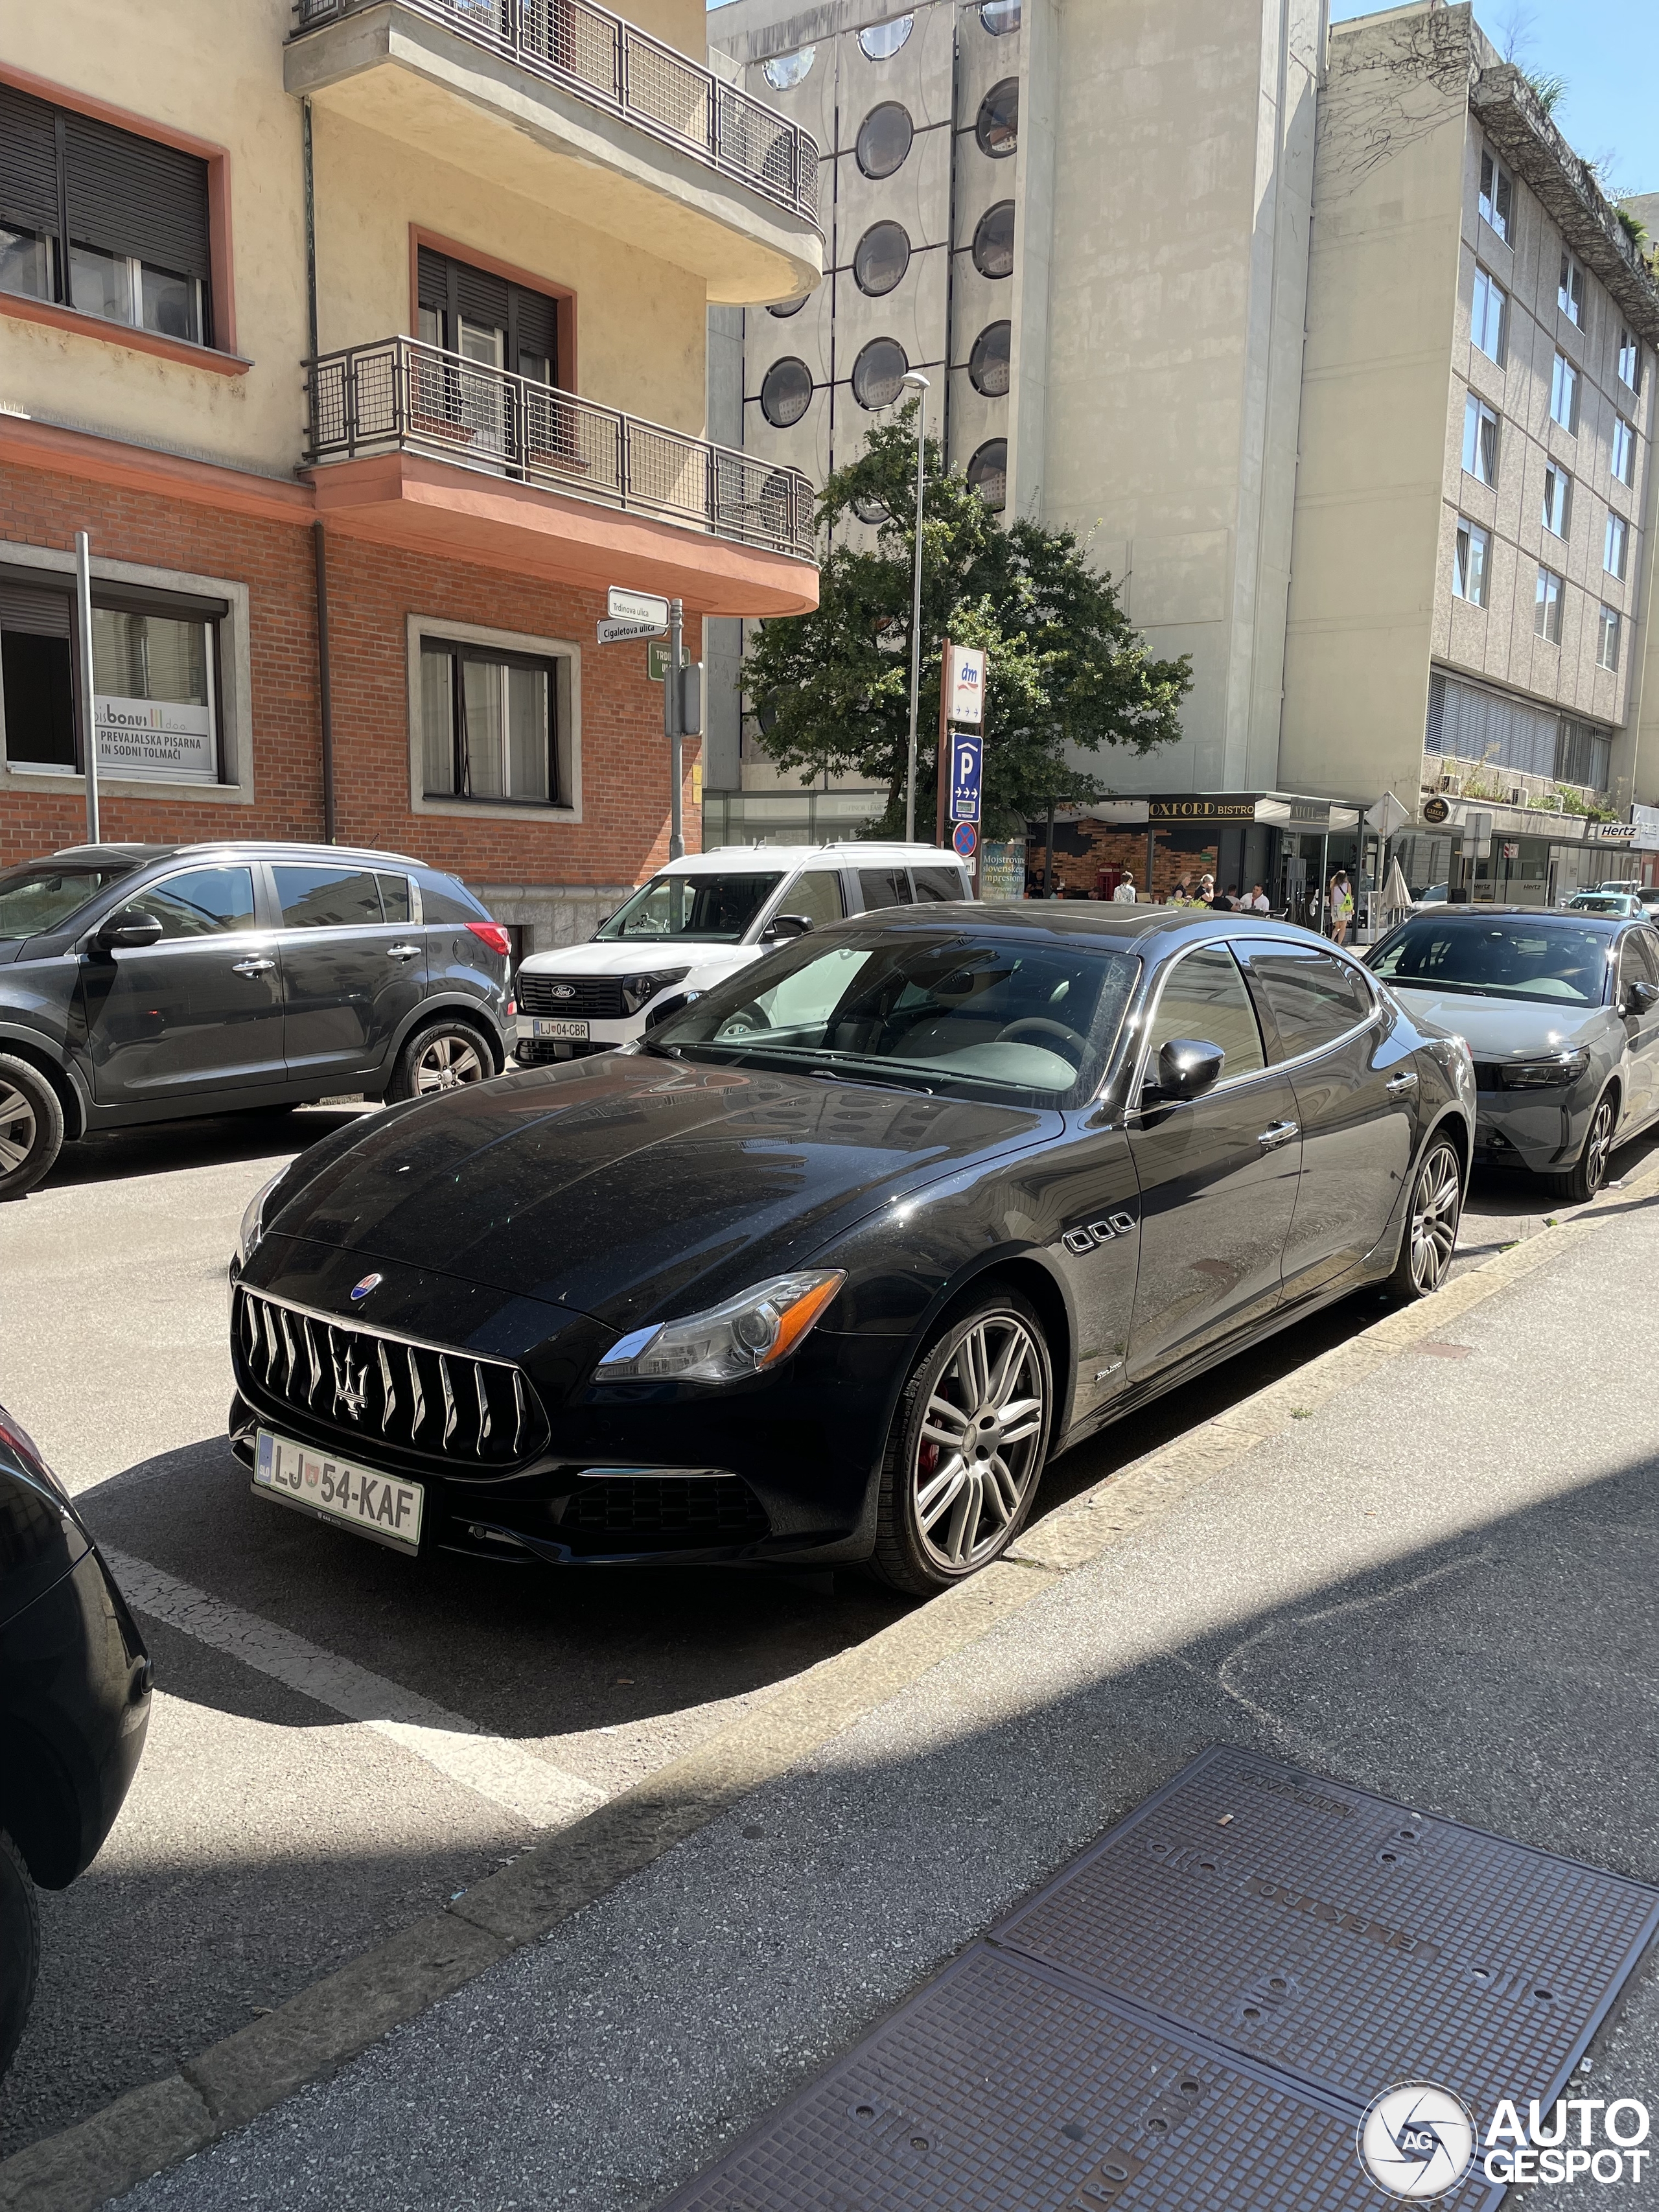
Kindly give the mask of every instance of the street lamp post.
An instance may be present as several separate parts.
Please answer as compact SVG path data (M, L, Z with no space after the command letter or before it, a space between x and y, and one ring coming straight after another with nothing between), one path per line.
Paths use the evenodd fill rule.
M916 390L918 401L917 464L915 524L911 659L906 801L906 842L914 842L915 829L919 686L920 679L926 395L930 386L929 379L912 369L901 379L902 385Z

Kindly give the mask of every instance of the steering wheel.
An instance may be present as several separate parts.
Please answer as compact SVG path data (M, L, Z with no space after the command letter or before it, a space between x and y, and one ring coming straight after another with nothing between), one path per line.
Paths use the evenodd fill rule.
M754 1002L749 1002L735 1011L720 1026L714 1041L729 1040L769 1029L773 1026L763 1011Z
M998 1042L1015 1041L1022 1032L1036 1032L1058 1040L1069 1058L1075 1052L1074 1065L1079 1065L1087 1047L1085 1038L1063 1023L1045 1018L1031 1017L1018 1019L1010 1024L999 1032L994 1041Z

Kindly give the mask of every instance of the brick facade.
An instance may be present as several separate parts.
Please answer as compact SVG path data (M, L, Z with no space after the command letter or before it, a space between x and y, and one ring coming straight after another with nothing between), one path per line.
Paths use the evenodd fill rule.
M644 645L597 646L593 624L605 615L605 595L419 555L335 534L329 540L328 574L337 841L416 854L481 888L511 886L505 917L525 925L526 947L572 935L570 917L646 876L668 856L668 782L661 687L647 680ZM9 542L69 550L77 529L88 531L95 556L242 581L249 589L253 804L147 797L142 786L106 777L100 783L101 832L107 839L180 842L251 835L318 841L324 832L313 544L310 529L10 465L0 471L0 562ZM581 823L416 814L410 810L407 616L413 613L581 645ZM0 866L82 840L84 805L78 782L58 793L0 790ZM691 802L697 742L687 740L683 807L688 848L697 849L700 811ZM686 653L700 658L700 623L687 617Z

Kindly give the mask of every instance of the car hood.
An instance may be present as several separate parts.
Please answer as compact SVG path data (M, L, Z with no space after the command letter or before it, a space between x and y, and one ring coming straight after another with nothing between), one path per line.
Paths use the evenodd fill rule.
M892 1198L975 1160L1054 1138L1064 1126L1058 1112L939 1099L923 1093L617 1054L520 1073L376 1116L286 1197L277 1190L269 1233L421 1268L585 1312L618 1329L696 1310L806 1261L841 1231Z
M1550 1002L1419 989L1389 978L1389 988L1398 994L1412 1016L1463 1036L1474 1057L1484 1060L1523 1059L1570 1048L1587 1040L1617 1018L1607 1006L1583 1007Z
M735 967L756 957L761 947L686 939L654 939L636 937L624 940L593 940L532 957L521 964L519 973L554 976L613 975L653 973L667 969L724 963Z

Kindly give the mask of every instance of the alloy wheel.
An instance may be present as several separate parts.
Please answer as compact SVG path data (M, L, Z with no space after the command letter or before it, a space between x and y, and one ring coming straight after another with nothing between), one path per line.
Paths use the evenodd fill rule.
M1613 1099L1605 1097L1598 1104L1585 1142L1583 1180L1588 1196L1594 1196L1601 1188L1605 1179L1608 1160L1613 1146L1614 1112Z
M8 1176L20 1170L27 1161L37 1141L38 1127L35 1112L28 1099L16 1088L0 1080L0 1176Z
M483 1080L485 1072L480 1052L463 1036L453 1032L434 1036L420 1054L413 1069L415 1095L426 1095Z
M1040 1469L1048 1415L1046 1367L1032 1334L1016 1314L1003 1312L981 1316L966 1333L933 1386L919 1432L910 1474L915 1525L922 1550L933 1565L957 1575L970 1571L996 1550L1023 1510Z
M1410 1227L1412 1279L1416 1289L1425 1296L1437 1289L1447 1277L1455 1247L1461 1215L1462 1179L1460 1163L1450 1145L1437 1145L1420 1171L1414 1196Z

